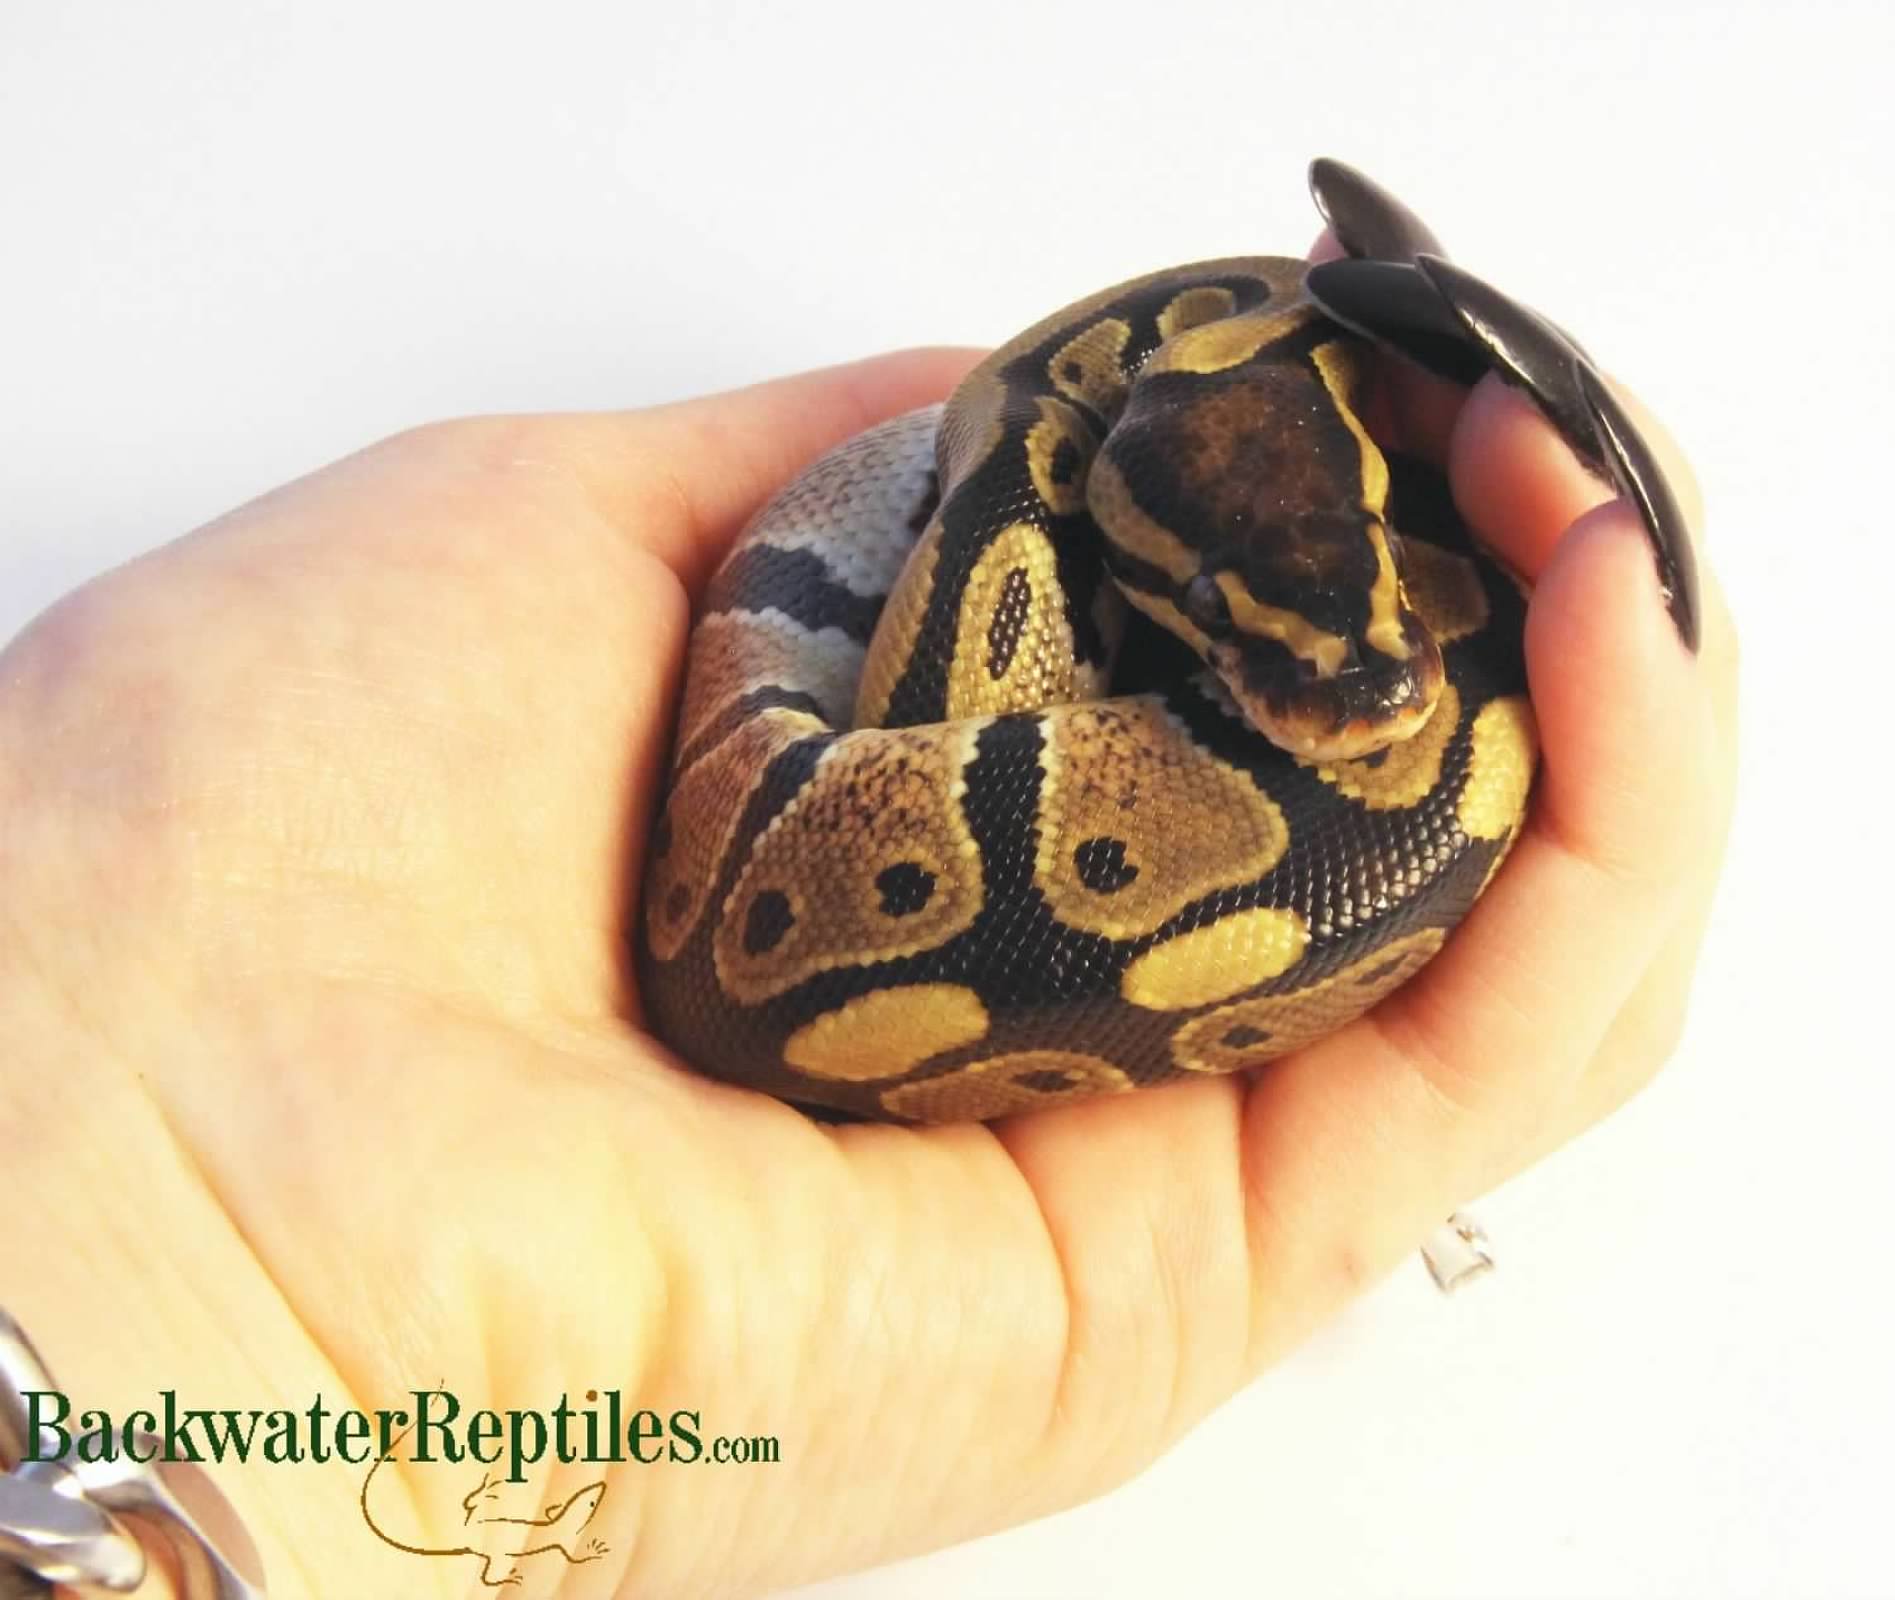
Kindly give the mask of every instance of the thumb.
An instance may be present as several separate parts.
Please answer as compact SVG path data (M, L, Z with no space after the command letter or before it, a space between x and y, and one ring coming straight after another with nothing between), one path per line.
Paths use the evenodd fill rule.
M764 501L817 455L881 420L944 398L982 353L953 347L901 351L641 411L561 416L561 450L612 523L674 570L694 595L744 522Z

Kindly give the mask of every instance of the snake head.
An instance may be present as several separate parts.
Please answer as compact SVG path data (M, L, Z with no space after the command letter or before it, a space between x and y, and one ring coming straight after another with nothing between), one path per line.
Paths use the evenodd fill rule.
M1247 721L1276 745L1308 761L1348 760L1365 756L1414 735L1432 714L1445 680L1440 648L1408 604L1397 575L1394 537L1381 519L1362 511L1313 510L1247 537L1182 588L1177 608L1208 642L1207 658Z
M1105 537L1107 559L1128 598L1187 643L1214 668L1245 718L1263 736L1295 756L1316 761L1355 759L1414 734L1430 716L1445 681L1439 647L1402 592L1394 537L1385 519L1390 480L1386 462L1356 413L1366 367L1358 348L1310 311L1272 324L1272 338L1243 345L1243 359L1209 371L1166 370L1144 377L1090 468L1086 501Z

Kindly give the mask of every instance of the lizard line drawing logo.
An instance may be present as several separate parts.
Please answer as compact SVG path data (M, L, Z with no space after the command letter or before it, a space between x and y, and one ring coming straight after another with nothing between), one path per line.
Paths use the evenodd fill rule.
M387 1545L410 1554L444 1558L470 1556L480 1560L480 1583L491 1588L519 1585L525 1580L519 1564L530 1557L556 1552L573 1566L596 1560L609 1553L609 1546L596 1536L581 1539L604 1499L607 1484L602 1480L588 1484L561 1501L554 1501L538 1516L507 1515L498 1511L501 1481L484 1470L480 1481L462 1500L464 1529L501 1526L515 1531L504 1537L500 1549L489 1552L470 1542L452 1546L423 1546L396 1538L377 1522L369 1504L370 1488L378 1472L417 1424L411 1424L377 1457L364 1478L360 1498L361 1513L370 1530ZM499 1563L506 1563L503 1576L493 1575Z

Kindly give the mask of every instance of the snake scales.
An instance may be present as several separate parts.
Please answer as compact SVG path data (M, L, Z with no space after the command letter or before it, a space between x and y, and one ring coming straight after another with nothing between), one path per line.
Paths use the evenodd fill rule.
M1523 821L1537 750L1522 661L1523 592L1474 548L1434 467L1377 449L1360 419L1368 346L1310 298L1301 260L1244 257L1161 271L1079 301L1016 337L977 367L947 403L874 427L817 462L756 516L711 583L693 633L669 791L647 866L640 935L641 990L658 1033L699 1069L796 1101L921 1122L979 1118L1258 1063L1335 1031L1422 968L1494 874Z

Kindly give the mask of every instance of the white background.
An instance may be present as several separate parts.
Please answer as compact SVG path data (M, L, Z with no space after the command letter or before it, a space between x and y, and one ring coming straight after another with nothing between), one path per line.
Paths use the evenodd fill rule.
M897 5L321 4L7 0L0 7L0 638L86 574L388 430L444 412L646 403L906 342L993 341L1083 291L1174 259L1304 247L1316 227L1301 173L1313 153L1352 159L1413 203L1464 263L1557 317L1652 402L1698 459L1713 511L1710 550L1746 627L1746 747L1738 832L1687 1040L1669 1076L1618 1119L1480 1207L1506 1261L1478 1290L1439 1304L1417 1268L1398 1277L1108 1501L976 1545L809 1591L828 1600L947 1596L1887 1595L1895 1592L1895 1310L1892 1306L1889 786L1892 157L1886 7L1615 6L1276 4Z

